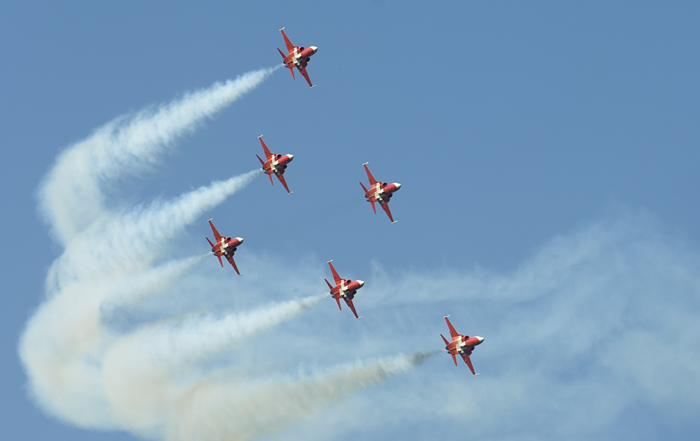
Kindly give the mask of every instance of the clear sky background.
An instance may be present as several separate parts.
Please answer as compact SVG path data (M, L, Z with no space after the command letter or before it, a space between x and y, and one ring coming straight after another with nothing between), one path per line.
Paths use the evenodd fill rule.
M314 378L363 360L442 349L446 313L460 333L486 337L472 356L478 377L443 353L371 387L342 392L321 404L299 392L310 409L253 439L436 439L451 436L488 440L527 439L696 439L700 424L700 207L698 203L700 144L700 5L696 2L619 1L615 2L425 2L377 0L350 2L16 2L0 6L0 140L2 164L2 319L0 323L1 418L3 439L140 440L129 431L84 429L53 416L27 392L27 375L18 356L18 343L28 320L44 300L47 270L64 251L37 208L39 186L60 153L116 117L151 108L250 71L280 65L281 26L295 45L320 47L307 69L316 88L280 69L247 94L179 139L152 169L123 176L107 188L106 207L118 211L168 200L196 188L259 168L260 133L272 151L296 156L285 174L292 196L260 175L223 203L205 213L167 244L157 264L207 253L208 218L213 217L220 233L246 238L236 257L242 278L209 256L165 291L122 311L104 325L116 339L154 320L196 312L244 312L324 292L330 258L342 276L367 282L354 300L362 321L327 298L299 315L219 353L204 368L234 377L259 378L278 401L293 400L270 386L288 380L297 387L299 370ZM403 184L390 203L396 225L366 203L357 181L367 181L361 164L367 161L376 179Z

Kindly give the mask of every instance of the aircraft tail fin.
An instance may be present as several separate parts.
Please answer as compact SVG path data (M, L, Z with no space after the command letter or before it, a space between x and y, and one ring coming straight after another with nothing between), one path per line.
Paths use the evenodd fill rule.
M223 268L223 263L220 255L217 255L217 257L219 261L222 268Z
M264 167L265 162L256 154L256 156L259 160L261 164Z
M450 354L452 357L456 367L457 366L458 366L457 360L456 359L456 355L454 354Z
M330 289L333 289L333 286L329 283L327 279L323 279L325 280L327 284Z
M214 248L214 244L208 239L208 236L206 239L212 248Z
M338 296L336 299L339 309L340 310L342 310L341 303L340 304L340 299Z
M374 214L376 214L376 209L375 202L373 201L371 201L372 209L373 207Z
M361 181L360 184L365 192L366 194L368 191L368 190Z
M440 334L442 338L446 345L450 344L449 343L445 337L441 334Z

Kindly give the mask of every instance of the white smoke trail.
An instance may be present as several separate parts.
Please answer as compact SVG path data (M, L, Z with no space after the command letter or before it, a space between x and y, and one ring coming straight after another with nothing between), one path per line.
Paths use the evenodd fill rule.
M101 357L114 338L100 322L100 312L105 300L118 297L140 283L142 287L130 292L137 296L148 295L143 291L171 282L192 267L193 261L148 274L156 260L168 246L166 242L203 212L221 202L258 175L258 171L200 188L172 202L161 203L127 213L109 213L103 208L104 184L154 165L158 158L179 136L194 129L203 118L211 116L257 85L276 69L264 69L186 96L154 111L142 111L131 117L119 118L99 129L89 138L68 148L58 159L40 188L40 204L58 238L66 247L62 256L54 262L47 278L47 300L29 321L20 341L19 353L29 377L29 390L42 407L57 417L85 427L119 428L105 395L101 377Z
M257 169L242 175L233 177L224 181L219 181L185 194L172 201L154 203L144 208L132 210L121 215L108 213L101 216L81 234L68 243L64 254L54 262L48 276L48 286L53 290L60 290L62 286L82 280L98 277L107 271L129 272L143 270L169 250L168 244L171 239L183 233L185 226L192 224L201 215L249 184L253 179L261 174L261 170Z
M301 419L341 400L359 389L379 384L390 377L407 371L421 364L438 352L425 353L420 352L408 356L400 355L369 362L359 362L353 365L336 368L332 371L315 375L281 378L236 378L233 382L231 376L224 372L215 374L202 380L192 387L178 401L169 422L167 441L244 440L277 432L289 427Z
M19 353L29 378L29 390L41 407L54 416L82 427L105 429L122 429L151 438L183 439L183 433L197 433L196 423L172 423L184 420L181 410L201 402L210 408L223 399L205 386L217 380L223 389L244 391L242 395L228 404L235 413L252 401L262 408L266 400L275 400L267 391L275 383L288 390L289 400L308 400L305 390L314 389L327 398L298 407L309 413L359 388L374 384L423 362L424 355L394 358L340 369L323 375L293 379L265 376L253 381L263 393L256 397L256 389L239 382L235 376L206 375L208 361L232 349L242 340L294 318L326 296L315 296L272 304L248 312L215 316L201 315L125 327L118 327L119 313L128 313L148 299L167 309L168 304L154 294L161 293L185 276L204 256L161 264L173 240L206 211L216 206L261 174L260 169L203 187L170 200L112 213L105 205L109 185L124 177L150 169L178 137L195 129L199 123L256 86L276 69L265 69L184 97L170 104L114 120L61 154L40 188L40 205L59 241L66 247L62 255L54 262L47 275L47 299L29 321L19 343ZM212 434L266 433L279 429L243 422L240 431L226 426L210 429ZM269 404L279 416L279 421L290 421L298 416L273 402ZM343 386L333 386L334 380L342 380ZM202 434L198 439L215 439ZM243 421L245 413L235 417Z
M102 304L116 289L122 290L149 269L158 255L157 250L187 223L191 223L202 210L213 207L257 176L257 171L196 190L170 203L153 205L148 209L139 211L138 216L126 215L118 220L93 225L68 244L64 253L50 269L47 284L50 298L30 321L20 342L20 356L29 374L31 389L38 401L54 415L85 427L112 428L117 426L112 412L88 412L87 409L111 409L105 400L104 387L101 383L101 357L111 338L99 321ZM169 278L169 272L152 273L148 283L153 288ZM160 228L160 232L150 232L150 228Z
M118 428L105 396L102 384L101 360L105 350L115 341L115 336L106 329L100 320L105 305L110 305L109 299L117 299L122 305L135 302L141 298L159 291L171 284L202 260L202 255L139 272L127 273L108 272L87 280L82 280L65 286L44 303L30 320L20 342L20 356L29 375L30 388L38 401L54 415L84 427Z
M109 314L109 310L128 309L132 306L137 304L149 296L162 292L168 289L195 266L211 254L207 253L202 255L171 262L149 269L124 280L120 287L113 290L104 298L102 311L103 313L103 322L107 322L110 320L104 316Z
M182 98L154 109L143 110L131 116L122 116L99 128L88 138L75 144L59 155L54 166L44 180L40 190L40 207L52 227L55 237L61 244L66 244L103 214L104 184L145 170L157 163L161 155L180 137L191 132L206 118L211 117L257 86L280 67L261 69L193 93L187 94Z
M297 316L328 296L324 294L264 306L249 312L229 314L221 318L211 316L194 318L173 326L169 323L162 325L157 324L137 331L116 345L107 357L122 360L126 358L128 353L141 354L147 351L153 355L153 365L162 364L177 369L181 369L188 364L197 362L229 349L239 341L274 327Z
M222 352L232 350L237 343L246 338L271 328L293 318L325 298L325 294L266 306L247 313L231 314L218 319L210 316L190 318L181 323L164 322L145 327L121 339L111 346L103 361L103 383L111 405L115 411L122 427L146 437L159 437L163 426L169 417L169 410L173 404L183 394L182 378L192 374L191 369L194 365Z

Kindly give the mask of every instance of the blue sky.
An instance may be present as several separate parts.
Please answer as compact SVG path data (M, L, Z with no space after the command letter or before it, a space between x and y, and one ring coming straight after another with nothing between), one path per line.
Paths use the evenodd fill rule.
M272 151L296 156L286 175L292 196L260 175L216 207L206 210L158 249L149 270L208 252L206 219L213 217L220 232L247 240L236 255L242 278L209 256L140 301L125 306L110 292L102 350L108 352L136 339L145 358L159 351L137 332L155 320L197 320L201 313L216 326L229 311L234 322L283 302L324 293L328 258L343 276L367 282L355 299L361 321L327 299L218 350L183 383L204 378L234 396L257 396L281 422L272 432L247 432L264 439L434 438L465 431L476 439L694 439L700 407L700 303L698 173L699 33L696 21L700 7L692 2L590 2L469 2L439 5L415 2L373 1L339 5L322 2L235 4L28 2L2 6L0 28L4 65L0 95L2 161L3 236L2 409L4 433L11 439L137 439L127 424L105 431L74 427L70 414L60 419L26 391L28 376L18 356L19 338L46 295L47 272L66 250L38 209L38 190L60 154L120 115L132 116L245 73L279 65L280 26L296 45L320 47L308 68L316 89L278 69L248 93L177 139L150 168L129 170L101 187L107 213L130 214L209 184L257 169L260 133ZM337 390L320 380L350 377L379 358L441 349L446 313L460 332L487 338L472 357L480 376L472 379L465 364L455 368L446 353L368 388ZM365 203L358 181L367 181L361 166L366 161L377 179L403 184L391 203L396 225ZM213 404L246 422L241 402L209 394L203 385L201 410ZM125 381L119 364L107 364L113 355L95 363L102 377ZM303 401L311 409L302 416L272 403ZM94 296L75 307L79 310L103 293L97 282ZM139 280L128 279L124 294Z

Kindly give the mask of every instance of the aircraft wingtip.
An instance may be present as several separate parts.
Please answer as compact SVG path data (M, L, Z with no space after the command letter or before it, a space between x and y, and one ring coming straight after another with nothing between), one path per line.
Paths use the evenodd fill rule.
M326 262L329 263L330 263L334 260L332 259L328 261Z
M451 315L447 315L445 316L443 317L446 318L447 318Z
M358 319L358 320L363 318L361 316L356 318Z
M317 86L315 84L310 87L313 88Z
M263 135L262 134L258 136L258 138L262 138Z
M291 191L287 193L289 194L287 195L291 195L293 192L293 191Z
M390 223L394 224L398 222L399 221L395 220Z
M285 29L285 27L283 27L279 30L281 31Z
M370 162L366 162L364 163L362 164L365 165L366 165Z
M212 221L213 219L214 218L210 218L209 220L208 218L208 221Z
M477 373L473 374L473 376L478 376L479 374L480 373Z

